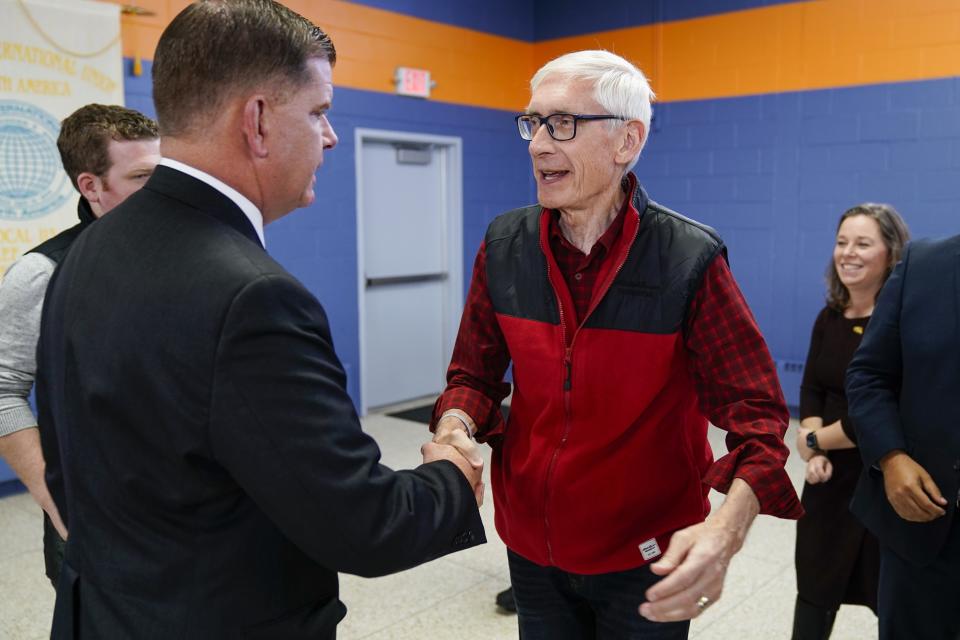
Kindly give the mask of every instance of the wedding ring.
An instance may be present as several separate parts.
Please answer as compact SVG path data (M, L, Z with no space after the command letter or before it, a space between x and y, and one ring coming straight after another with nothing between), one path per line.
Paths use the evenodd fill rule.
M711 601L709 597L705 596L702 596L697 600L696 605L700 613L707 608Z

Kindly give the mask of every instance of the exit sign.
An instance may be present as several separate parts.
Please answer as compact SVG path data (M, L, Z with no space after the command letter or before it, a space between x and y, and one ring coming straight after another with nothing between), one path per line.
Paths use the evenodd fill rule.
M398 67L396 73L396 92L401 95L424 98L429 98L432 85L430 77L430 72L426 70L404 67Z

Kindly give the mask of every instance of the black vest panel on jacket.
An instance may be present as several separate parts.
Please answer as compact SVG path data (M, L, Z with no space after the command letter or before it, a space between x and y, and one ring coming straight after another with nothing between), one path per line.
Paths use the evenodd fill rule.
M583 325L589 328L626 330L657 334L670 334L682 330L691 303L709 264L718 253L727 254L722 240L712 228L696 222L647 199L638 185L634 198L634 206L647 202L640 216L639 229L625 257L611 254L610 258L623 263L609 290ZM500 314L555 324L560 322L556 299L547 277L546 247L541 246L540 230L542 206L535 205L509 211L491 222L485 240L488 286L495 311Z
M557 302L547 280L547 262L544 248L540 247L540 213L543 209L538 205L533 205L504 213L493 221L488 229L485 240L488 287L495 311L501 314L559 325L560 320Z

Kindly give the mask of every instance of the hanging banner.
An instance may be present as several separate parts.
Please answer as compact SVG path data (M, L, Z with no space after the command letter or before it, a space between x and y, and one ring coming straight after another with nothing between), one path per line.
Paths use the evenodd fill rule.
M79 195L63 170L56 145L61 119L87 103L123 104L122 65L119 6L84 0L0 0L0 171L0 275L24 252L48 238L78 222L76 208Z

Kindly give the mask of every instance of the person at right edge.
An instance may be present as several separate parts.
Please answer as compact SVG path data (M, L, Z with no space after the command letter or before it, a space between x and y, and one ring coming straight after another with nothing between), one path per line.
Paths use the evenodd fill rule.
M881 288L900 257L909 236L907 227L892 205L865 203L846 210L838 222L832 258L827 271L828 301L814 323L800 394L800 426L796 447L806 463L805 484L801 500L806 514L797 522L796 559L797 589L792 640L826 640L830 635L840 603L865 605L875 612L880 560L878 542L849 511L849 503L862 469L855 433L847 416L843 385L847 367L862 338Z
M333 640L346 608L338 597L338 571L371 577L397 572L485 541L477 504L482 470L449 445L424 444L424 465L398 472L381 465L378 444L361 429L322 304L265 251L263 226L317 200L315 174L338 140L328 116L332 107L335 48L326 33L292 10L270 0L213 0L190 4L173 19L160 36L151 73L163 156L147 184L78 237L51 280L43 308L38 352L37 400L49 489L69 531L50 635L55 639Z
M960 424L960 235L945 239L912 241L882 289L869 325L847 371L846 384L849 416L853 423L864 467L849 508L879 540L881 557L878 598L879 640L956 640L960 633Z

